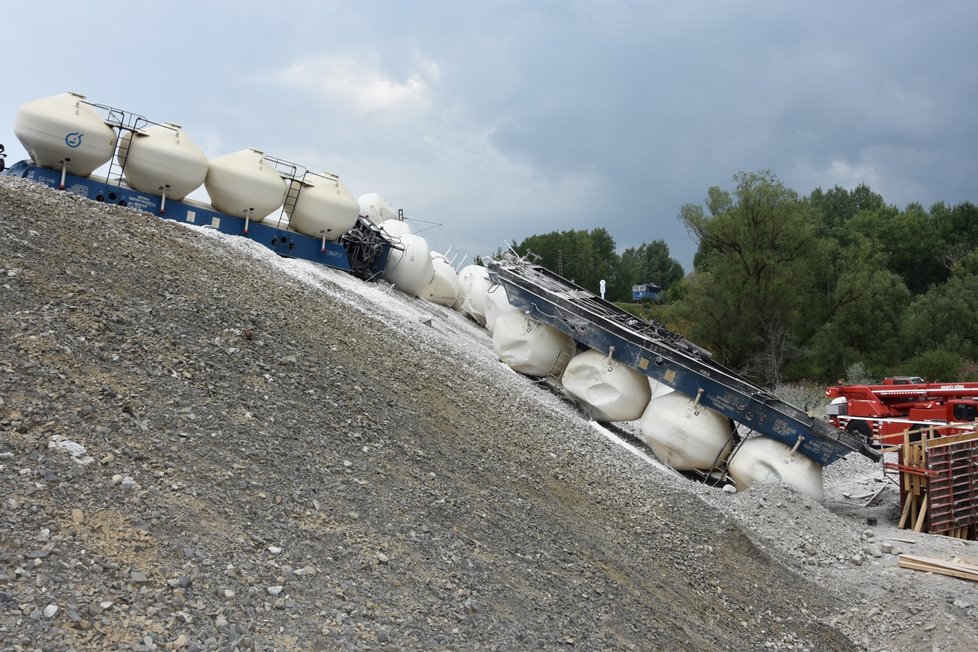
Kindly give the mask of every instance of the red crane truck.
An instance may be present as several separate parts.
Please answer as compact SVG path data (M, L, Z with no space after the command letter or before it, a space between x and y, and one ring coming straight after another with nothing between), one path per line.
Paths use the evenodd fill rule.
M949 383L928 383L918 377L887 377L881 385L843 385L828 387L825 394L831 401L827 409L827 416L832 424L851 433L865 437L870 444L896 444L902 442L902 434L906 429L914 430L933 425L952 425L956 423L974 423L978 417L978 382Z

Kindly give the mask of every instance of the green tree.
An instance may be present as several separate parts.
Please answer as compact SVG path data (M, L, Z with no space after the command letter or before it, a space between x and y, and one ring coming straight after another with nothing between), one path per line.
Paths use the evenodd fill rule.
M770 171L735 174L733 195L712 187L708 194L709 216L700 205L685 205L679 216L699 243L695 263L697 273L685 289L686 314L693 325L693 339L718 353L727 363L743 369L770 384L780 384L785 365L792 356L799 354L792 332L805 297L811 293L810 254L815 244L813 223L806 205Z
M638 247L626 249L622 254L621 259L622 266L634 283L649 282L657 283L666 292L683 278L684 272L682 265L670 256L669 248L664 240L658 239L648 243L644 243Z
M938 350L950 351L962 360L978 360L978 331L974 328L978 320L978 275L959 272L944 284L934 286L926 294L916 297L907 310L902 323L901 334L908 347L907 358L927 351Z
M863 211L848 224L850 235L857 233L877 241L886 255L885 264L887 268L899 275L913 294L923 294L931 285L942 283L948 279L949 272L944 260L945 244L939 227L919 204L912 203L902 212L893 207L885 207L874 210Z
M531 252L540 257L540 264L575 282L579 285L595 293L599 293L600 280L605 280L608 288L614 290L611 300L619 300L624 298L623 294L619 262L614 239L606 229L600 227L587 231L570 230L530 236L513 247L521 255L526 255Z

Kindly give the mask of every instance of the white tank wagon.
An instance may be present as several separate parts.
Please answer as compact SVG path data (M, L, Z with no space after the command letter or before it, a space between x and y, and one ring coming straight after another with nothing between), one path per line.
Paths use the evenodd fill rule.
M253 222L261 222L268 216L283 206L287 189L287 183L276 169L274 164L266 159L262 151L255 149L246 149L211 159L204 183L205 188L215 209L231 215L246 216Z
M361 215L366 217L376 224L381 225L389 220L396 220L400 219L399 212L392 207L391 204L378 193L367 193L357 198Z
M731 420L699 404L693 399L682 394L663 384L650 379L647 383L651 389L651 398L640 420L641 439L661 461L680 471L700 470L705 471L721 468L732 448L734 426Z
M405 235L411 234L411 228L406 222L399 220L390 220L384 222L380 227L386 234L392 238L399 238Z
M425 289L433 280L435 273L430 246L423 237L410 233L410 227L403 221L389 220L381 225L381 230L389 236L391 244L383 277L398 289L407 294L420 297Z
M208 161L206 156L186 134L180 125L174 123L153 124L133 131L125 130L120 140L117 159L123 170L127 184L131 187L145 193L179 201L202 184L208 172Z
M573 339L553 327L530 319L522 311L514 310L498 316L493 334L493 347L500 361L506 364L519 373L536 378L542 378L552 375L559 376L563 369L559 369L563 351L571 350L574 345Z
M431 252L431 259L434 273L432 279L422 290L420 294L421 298L432 303L449 307L455 304L458 296L460 286L457 273L443 254L436 252Z
M18 162L3 174L30 180L100 202L107 202L155 214L167 220L205 225L222 233L249 238L284 256L308 260L371 281L381 277L392 244L380 229L366 218L360 219L358 204L335 176L331 179L335 194L345 195L352 220L336 230L336 242L327 242L324 236L331 227L315 224L314 237L283 226L284 218L276 224L257 224L287 198L299 224L304 216L296 207L299 184L289 187L285 182L300 178L300 165L263 156L260 151L245 151L245 162L217 160L209 185L213 203L185 200L181 196L204 183L212 166L177 125L157 123L126 110L89 102L80 94L68 93L25 104L18 113L18 134L33 158ZM96 132L103 134L104 149L92 155L91 145L99 141ZM307 189L303 203L315 204L316 194ZM91 173L104 163L107 172L98 178ZM301 167L301 176L310 174Z
M294 201L286 201L285 210L289 217L290 228L300 233L328 241L335 242L356 224L359 214L359 206L356 200L339 178L335 174L325 173L319 174L307 172L303 177L292 181L298 188Z
M486 325L486 316L485 311L486 295L493 283L490 279L488 270L482 266L473 264L465 267L459 272L460 289L456 305L458 310L481 325Z
M117 133L92 107L81 94L70 92L28 102L20 106L15 116L14 132L36 166L58 170L81 177L88 177L98 168L111 160L117 141Z
M648 405L652 394L648 378L608 356L591 349L579 353L571 359L561 377L561 384L566 392L580 403L587 413L595 420L601 422L633 421L640 418Z
M498 284L493 284L485 292L484 308L483 312L485 319L485 327L491 334L494 330L496 321L501 314L515 309L509 301L504 288Z
M822 466L782 443L765 437L754 437L745 440L729 459L727 466L727 471L734 481L738 491L746 490L756 483L783 483L789 485L817 501L822 501L824 493Z

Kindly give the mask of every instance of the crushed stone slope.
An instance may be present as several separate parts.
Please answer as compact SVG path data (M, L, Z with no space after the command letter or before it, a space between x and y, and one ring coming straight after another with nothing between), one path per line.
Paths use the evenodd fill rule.
M845 596L805 578L776 547L760 546L747 528L709 500L599 435L575 411L493 360L487 336L456 313L312 265L279 259L255 244L228 245L220 238L130 210L93 203L0 176L0 546L0 635L5 647L97 649L547 649L574 645L589 649L853 649L866 645L843 618Z

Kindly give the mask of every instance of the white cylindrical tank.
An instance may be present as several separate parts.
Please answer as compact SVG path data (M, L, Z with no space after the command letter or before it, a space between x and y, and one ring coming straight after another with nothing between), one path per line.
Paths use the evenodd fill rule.
M457 299L459 288L459 283L457 273L445 257L440 253L432 252L431 257L434 273L432 280L423 288L420 297L430 302L449 307L453 305Z
M723 463L732 447L733 424L729 419L700 405L694 405L694 400L660 383L650 380L651 398L640 420L641 439L649 446L661 461L678 470L709 470Z
M586 350L574 356L568 364L561 378L561 383L566 391L579 402L593 419L600 422L631 421L641 417L651 398L651 389L648 377L595 350Z
M744 441L729 461L727 469L739 491L747 490L755 483L783 483L788 484L817 501L822 501L824 493L822 466L799 452L792 453L791 448L782 443L766 437L754 437Z
M210 161L204 184L215 210L241 217L249 213L253 222L260 222L267 216L281 207L284 202L287 187L287 183L279 174L273 165L264 159L263 152L256 149L247 149L214 158Z
M565 334L548 325L529 319L522 311L513 310L497 317L493 334L493 347L499 359L516 371L525 375L539 378L547 376L553 371L559 374L562 370L555 369L562 351L574 345L573 340Z
M84 102L85 95L68 92L22 104L15 115L14 132L35 164L42 167L60 169L63 162L68 173L85 178L112 158L118 135L91 106Z
M359 213L378 225L390 220L398 218L398 213L387 200L377 193L368 193L358 197Z
M179 201L202 184L208 171L208 161L205 155L186 135L180 125L169 123L152 125L134 132L126 131L122 136L117 157L130 187L148 194L162 195L165 189L166 197Z
M510 304L504 287L500 284L493 284L485 291L483 311L486 329L491 333L493 333L496 321L499 315L517 309Z
M430 246L423 237L408 233L395 238L395 245L390 248L384 274L384 278L398 289L407 294L414 296L420 296L425 287L432 281L435 273L434 267L432 262Z
M410 226L405 221L397 220L388 220L381 225L381 229L389 236L392 238L399 238L404 235L410 234L411 232Z
M356 200L337 176L325 173L321 175L307 174L303 180L303 184L295 203L290 212L290 227L298 232L318 238L325 236L326 240L335 241L355 226L360 211Z
M464 267L459 273L460 290L456 304L458 310L482 325L486 325L485 305L487 292L492 284L488 271L485 267L475 264Z

